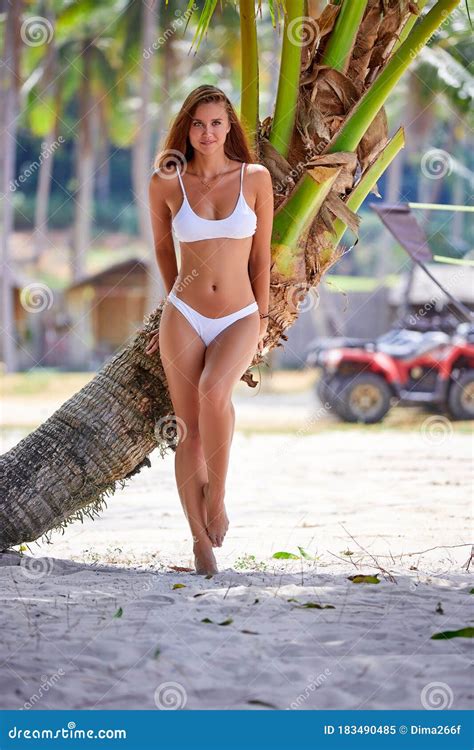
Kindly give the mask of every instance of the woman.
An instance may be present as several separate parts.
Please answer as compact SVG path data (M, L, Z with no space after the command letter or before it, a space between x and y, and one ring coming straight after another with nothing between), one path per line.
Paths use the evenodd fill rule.
M228 527L224 498L230 447L234 431L235 413L231 398L233 388L250 364L257 350L262 348L268 322L273 194L270 173L264 166L253 162L246 136L229 99L218 87L202 85L188 95L172 125L163 150L157 158L149 189L151 217L157 262L168 294L158 330L153 331L145 353L151 355L159 348L180 435L175 458L175 470L179 496L193 536L196 573L211 574L218 572L213 547L221 547ZM181 265L178 271L171 230L180 242Z

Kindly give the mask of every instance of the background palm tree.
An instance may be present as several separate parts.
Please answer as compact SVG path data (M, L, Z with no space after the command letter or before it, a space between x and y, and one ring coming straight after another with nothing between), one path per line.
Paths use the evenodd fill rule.
M10 241L13 224L13 205L10 187L14 177L16 144L21 82L20 63L22 44L21 17L24 3L20 0L7 9L2 40L2 52L0 70L0 92L3 105L0 109L0 187L2 198L0 204L0 234L2 269L0 284L2 321L3 356L6 372L13 372L16 368L16 354L14 320L13 276L10 261Z
M273 18L285 17L275 112L260 122L259 108L257 19L253 0L240 0L241 41L243 41L241 117L246 124L260 161L268 167L273 179L275 212L272 242L269 349L282 345L286 330L297 318L301 300L341 255L339 243L347 227L357 232L359 220L356 211L405 142L401 128L389 139L383 104L398 81L439 25L458 4L458 0L438 0L416 24L420 6L408 0L345 0L327 3L320 13L320 4L293 0L284 15L284 3L271 0L267 3ZM162 453L175 447L183 427L174 418L159 354L150 359L144 353L147 332L159 326L162 304L144 322L144 329L100 370L96 377L40 427L0 459L0 547L34 539L89 512L98 512L109 491L149 463L148 455L157 445ZM200 45L216 6L215 0L206 0L196 26L194 44ZM257 385L250 368L241 378L251 387ZM263 360L257 353L252 366Z

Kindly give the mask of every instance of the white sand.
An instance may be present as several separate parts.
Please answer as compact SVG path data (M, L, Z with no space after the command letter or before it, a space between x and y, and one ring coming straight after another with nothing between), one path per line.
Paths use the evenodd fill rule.
M298 434L235 434L227 485L227 503L231 526L222 549L216 551L221 573L211 579L168 569L170 565L190 566L191 539L175 488L173 456L152 455L152 468L144 470L110 500L108 511L98 520L70 526L64 535L55 535L51 546L32 544L21 562L13 555L0 567L1 597L0 704L2 708L151 709L168 704L189 709L390 709L434 707L469 708L473 693L468 671L471 639L430 640L432 633L472 626L472 575L462 568L470 553L470 539L472 437L441 421L441 431L425 427L407 431L338 427L328 422L329 429L311 435L294 403L287 410L301 420ZM263 424L248 404L236 404L238 427ZM298 544L316 560L276 560L271 557L277 550L298 553ZM354 583L347 576L359 573L379 573L380 584ZM4 439L4 451L22 436L11 432ZM334 609L302 608L308 602L333 605Z

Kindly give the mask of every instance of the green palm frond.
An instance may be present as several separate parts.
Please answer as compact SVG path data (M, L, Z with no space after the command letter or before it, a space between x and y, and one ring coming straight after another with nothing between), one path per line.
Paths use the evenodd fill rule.
M196 54L203 38L207 31L216 8L218 0L204 0L204 4L199 16L194 36L191 45L191 50L198 39L195 51ZM195 9L195 0L189 0L186 9L183 13L186 18L186 23L184 31L186 31L189 21L192 16ZM236 0L224 0L224 3L229 2L236 7ZM220 0L221 11L223 8L223 0ZM165 5L168 6L168 0L165 0Z
M191 45L191 50L197 40L195 52L198 50L203 38L207 31L211 20L216 8L218 0L206 0L198 20L196 30ZM194 4L193 0L188 3L187 13L191 9ZM222 8L222 1L221 6Z
M217 6L219 0L205 0L198 18L194 36L191 43L191 50L195 45L195 55L204 37L207 32ZM267 0L273 28L279 27L281 22L286 14L286 0ZM185 31L188 25L190 19L195 9L196 0L189 0L186 9L183 13L186 17ZM222 11L225 5L230 5L237 9L238 5L238 0L220 0L220 7ZM257 13L262 14L262 0L258 0ZM165 0L165 5L168 6L168 0Z
M470 0L465 0L465 2L467 14L471 28L473 28L472 19L470 14L469 1Z
M284 16L286 13L286 4L285 0L268 0L268 4L273 28L280 25L280 22L284 20ZM258 0L258 11L261 15L262 0Z

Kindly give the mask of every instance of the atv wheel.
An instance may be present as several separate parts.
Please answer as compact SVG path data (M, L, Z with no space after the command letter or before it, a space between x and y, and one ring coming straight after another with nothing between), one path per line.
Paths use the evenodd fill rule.
M448 405L451 415L456 419L474 419L474 370L466 370L460 374L452 384L450 388L448 399Z
M390 408L392 393L385 380L380 376L373 373L362 373L346 379L339 392L340 400L334 407L341 418L348 422L375 423L382 420Z
M326 381L326 385L324 389L324 401L321 401L324 407L327 403L330 409L337 414L340 418L344 419L343 413L343 406L341 396L341 389L347 384L347 379L337 374Z
M320 378L317 382L316 387L316 393L319 400L324 407L326 402L332 404L332 399L334 396L335 387L333 382L335 378L334 374L323 373Z

